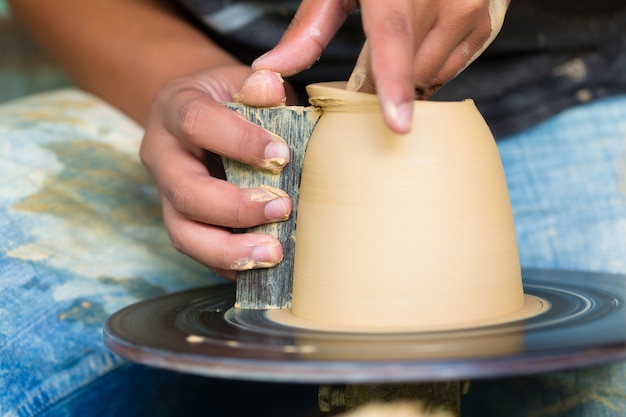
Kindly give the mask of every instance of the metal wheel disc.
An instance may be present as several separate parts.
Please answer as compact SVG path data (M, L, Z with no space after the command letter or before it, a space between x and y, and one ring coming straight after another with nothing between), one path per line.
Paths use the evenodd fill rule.
M626 359L626 276L570 271L523 270L524 292L550 302L550 309L538 316L510 323L470 329L433 332L378 334L324 332L290 327L269 320L265 310L234 310L235 284L228 284L190 290L140 302L114 313L105 324L104 339L111 350L132 360L149 365L202 375L241 379L311 383L336 383L426 381L504 376L560 370Z

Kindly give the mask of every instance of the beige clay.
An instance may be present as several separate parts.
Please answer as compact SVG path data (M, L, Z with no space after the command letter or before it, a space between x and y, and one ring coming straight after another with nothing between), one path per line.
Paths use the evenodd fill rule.
M394 134L383 123L376 96L343 90L345 84L323 83L308 88L312 104L322 107L324 113L314 131L305 156L298 208L292 306L290 314L299 322L359 331L387 331L413 329L443 329L470 326L474 323L488 324L536 314L547 305L524 296L511 209L502 166L494 140L486 124L471 100L456 102L415 102L411 134Z

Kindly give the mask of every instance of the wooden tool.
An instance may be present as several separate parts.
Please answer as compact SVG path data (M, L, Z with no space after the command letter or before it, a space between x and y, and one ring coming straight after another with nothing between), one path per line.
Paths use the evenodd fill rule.
M236 307L246 309L268 309L289 307L291 300L294 243L300 177L305 151L313 130L321 114L320 110L315 107L285 106L265 108L252 107L236 103L227 103L226 106L237 112L246 119L285 139L291 150L291 160L279 175L224 158L223 162L228 180L242 188L255 187L267 185L281 189L288 193L294 203L291 217L287 221L240 230L240 232L257 232L271 234L281 242L285 259L274 268L242 271L237 274L237 292ZM366 41L346 86L347 90L358 91L363 85L369 58L369 49Z
M276 237L283 246L284 259L275 267L242 271L237 274L237 290L236 307L244 309L268 309L289 307L291 298L295 226L297 215L297 207L300 178L305 151L312 132L321 114L320 110L314 107L286 106L266 108L258 108L232 103L226 105L236 111L243 117L286 140L291 150L291 159L279 175L224 158L223 162L228 180L242 188L255 187L267 185L281 189L288 193L292 200L293 208L290 218L286 221L263 225L239 231L243 232L250 231L270 234Z

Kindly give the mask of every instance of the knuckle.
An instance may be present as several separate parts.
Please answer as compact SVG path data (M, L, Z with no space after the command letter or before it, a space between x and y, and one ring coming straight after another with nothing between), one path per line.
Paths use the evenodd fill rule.
M230 145L232 148L232 152L244 161L248 163L250 158L249 155L253 144L251 138L255 136L247 132L248 125L244 123L240 123L231 127L232 130L229 133L229 137Z
M192 191L192 187L188 183L188 182L184 180L176 184L175 188L170 192L169 199L172 206L176 211L182 214L186 215L190 214L192 208L194 204L194 195L195 195Z
M178 116L180 133L188 138L193 138L198 136L206 122L208 113L202 101L198 100L189 100L181 105Z
M227 244L222 245L221 253L219 259L221 263L219 267L230 270L235 270L234 266L235 264L235 257L232 252L232 248Z
M486 39L480 37L473 42L465 41L460 43L457 47L455 51L461 57L465 60L469 60L482 45Z
M237 123L231 123L228 128L228 142L218 145L222 147L217 150L223 152L228 151L231 156L237 160L246 164L261 167L264 160L263 150L269 141L259 138L265 136L265 132L259 127L251 122L239 119Z
M462 42L458 45L454 52L456 54L460 57L463 62L464 66L468 65L489 45L490 39L489 33L477 33L473 38L469 38Z
M399 11L393 11L389 16L386 21L385 28L389 34L395 37L404 37L408 38L412 37L413 28L409 18L408 19L407 15Z
M249 208L248 204L244 201L240 200L236 204L234 208L231 213L231 217L232 227L237 228L244 228L250 226L250 222L247 221L248 217Z

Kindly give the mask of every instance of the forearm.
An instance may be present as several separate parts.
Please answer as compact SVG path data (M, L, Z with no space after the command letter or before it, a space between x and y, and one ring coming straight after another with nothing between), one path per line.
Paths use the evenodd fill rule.
M52 2L33 0L9 0L13 12L31 32L35 38L67 72L79 86L100 96L143 124L147 119L151 104L158 90L168 81L176 77L220 65L238 63L233 57L220 49L192 26L174 14L158 1L144 0L65 0L61 2Z

